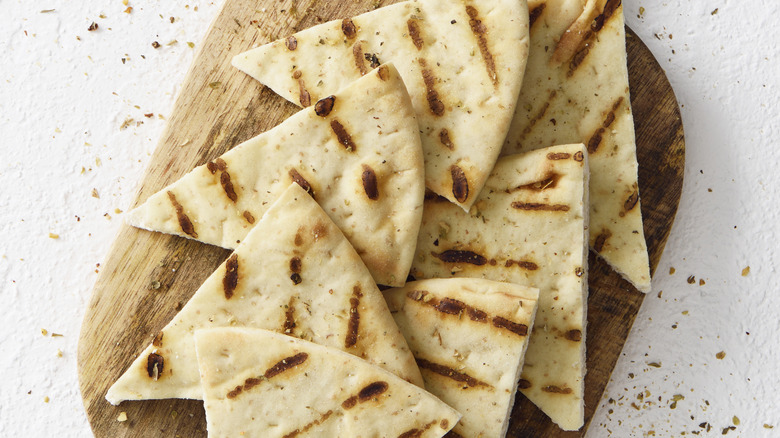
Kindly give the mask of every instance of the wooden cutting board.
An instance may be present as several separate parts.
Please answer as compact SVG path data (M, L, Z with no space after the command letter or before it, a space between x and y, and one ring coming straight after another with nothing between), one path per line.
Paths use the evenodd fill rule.
M104 398L109 387L187 301L204 280L225 260L229 251L181 238L122 226L101 271L84 319L79 342L79 371L80 387L88 418L96 437L206 437L205 415L201 401L171 400L126 402L113 407ZM317 0L226 0L222 11L214 21L185 80L166 129L153 156L136 200L136 204L196 167L219 156L232 147L280 123L298 109L229 64L232 57L242 51L327 20L359 14L395 1L355 0L323 3ZM684 160L684 140L678 105L663 71L643 43L629 30L627 40L631 94L636 126L643 217L652 270L658 264L676 212L682 187ZM508 437L563 437L583 435L603 393L641 303L644 297L591 253L589 281L590 291L588 319L586 398L586 426L579 432L563 433L524 397L518 396ZM127 414L127 422L116 421L121 411Z

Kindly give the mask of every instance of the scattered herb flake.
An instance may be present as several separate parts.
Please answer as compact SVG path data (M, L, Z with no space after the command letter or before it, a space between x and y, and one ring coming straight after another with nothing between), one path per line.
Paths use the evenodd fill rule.
M152 47L156 49L160 47L161 46L159 42L155 41L151 43Z
M59 239L60 236L58 234L54 233L49 232L51 233L49 233L49 238L54 239Z
M718 12L719 8L715 8L711 13L711 15L716 15Z
M742 269L741 275L744 277L748 276L750 272L750 266L746 266L746 267Z
M119 422L123 422L127 421L128 418L126 412L122 411L117 418L118 423Z
M178 44L178 41L175 39L171 41L166 44L168 46L170 46Z
M96 188L93 188L91 192L91 196L98 199L100 198L99 194Z
M660 368L661 367L661 363L659 362L651 362L646 365L656 368Z
M40 13L49 13L55 11L55 9L44 9L46 10L41 10Z
M192 42L187 42L187 44L190 48L194 48L195 46L196 45Z
M132 118L127 118L122 124L120 127L120 130L123 130L129 127L134 121L134 119Z
M687 279L687 283L690 284L694 284L695 282L695 277L694 275L690 275Z
M220 81L216 81L208 84L209 87L213 89L216 89L220 87L222 83Z
M97 23L96 22L92 22L88 28L87 30L90 31L94 31L98 29L99 27Z

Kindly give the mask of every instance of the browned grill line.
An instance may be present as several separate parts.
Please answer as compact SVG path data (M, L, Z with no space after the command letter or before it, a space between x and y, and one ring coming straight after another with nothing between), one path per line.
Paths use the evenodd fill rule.
M292 181L296 183L312 196L312 198L316 199L314 191L309 183L295 168L291 168L288 172L289 176L291 177Z
M473 377L465 373L460 372L448 366L439 364L420 358L416 358L416 361L419 368L428 370L434 373L453 380L457 382L462 383L470 387L484 386L485 387L492 387L492 386Z
M347 332L345 343L345 348L352 348L357 344L359 328L360 316L359 311L360 299L363 295L359 285L355 285L353 288L353 295L350 299L350 311Z
M238 278L238 257L234 252L227 260L225 265L226 269L222 282L225 296L227 299L231 299L237 286Z
M532 211L560 211L565 212L570 210L570 207L568 205L560 204L553 204L531 203L526 203L517 201L511 203L511 207L519 210Z
M355 64L361 75L361 76L365 75L368 71L365 65L364 59L364 55L360 41L353 45L353 56Z
M262 376L255 378L250 378L246 379L243 385L239 385L227 394L227 398L232 399L244 392L250 390L265 380L268 380L278 375L302 364L308 359L308 353L302 352L292 356L281 360L266 370L266 371Z
M410 38L412 39L413 43L418 50L421 50L424 44L424 42L422 38L420 29L418 21L414 18L410 18L407 22L408 29Z
M444 262L451 263L466 263L481 266L487 264L487 259L483 256L474 252L465 250L447 250L440 253L431 252L432 255Z
M483 24L479 18L479 13L474 6L470 5L466 7L466 11L470 18L469 24L473 33L477 39L479 48L487 69L488 74L495 88L498 86L498 80L495 62L492 54L489 49L487 38L487 27Z
M423 58L419 58L418 61L421 67L421 72L426 89L426 98L430 109L433 114L437 116L442 116L445 111L444 103L440 100L438 93L435 88L436 79L431 70L427 68L427 61Z
M533 9L529 12L529 27L533 27L533 26L538 19L539 19L546 7L546 3L543 3Z
M167 191L167 195L175 210L180 227L185 234L189 235L194 238L198 238L197 232L195 232L194 227L191 221L188 217L184 212L183 206L178 202L175 196L171 191Z
M284 435L283 438L294 438L300 434L304 434L308 432L311 428L320 424L328 420L333 413L333 410L328 410L326 413L322 414L320 418L311 422L307 424L301 429L297 429L289 433Z

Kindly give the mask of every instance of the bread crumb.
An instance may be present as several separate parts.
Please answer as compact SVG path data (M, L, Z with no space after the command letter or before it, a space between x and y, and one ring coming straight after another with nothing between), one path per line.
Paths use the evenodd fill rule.
M49 403L50 399L48 396L45 396L43 400L45 404L46 403Z
M669 271L669 275L673 275L675 272L676 271L674 267L670 267Z
M54 239L58 239L60 236L57 234L56 233L52 233L50 231L49 235L49 238Z
M716 353L716 355L715 355L717 359L721 360L725 358L726 354L724 351L719 351L721 352Z
M96 188L93 188L91 192L91 195L93 198L100 199L99 193L98 192Z
M121 412L117 418L118 423L119 422L123 422L127 421L127 415L125 411Z
M748 276L750 272L750 266L747 266L742 270L741 275L744 277Z
M48 331L44 328L41 329L41 333L43 336L47 336L48 335Z
M732 419L732 423L736 426L740 425L740 421L738 417L735 414Z

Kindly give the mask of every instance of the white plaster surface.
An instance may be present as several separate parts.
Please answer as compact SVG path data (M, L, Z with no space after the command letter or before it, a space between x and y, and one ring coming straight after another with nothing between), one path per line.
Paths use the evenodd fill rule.
M121 0L102 2L79 0L0 0L0 385L0 437L91 437L78 389L76 354L80 324L95 278L123 217L165 124L179 86L221 1L191 0L179 2L129 0L130 14ZM681 105L687 144L685 184L677 219L658 271L587 437L712 436L728 435L750 438L780 436L780 288L776 279L780 230L779 173L780 39L775 29L780 6L775 0L625 0L626 21L649 46L667 72ZM100 27L94 32L86 30L93 21Z

